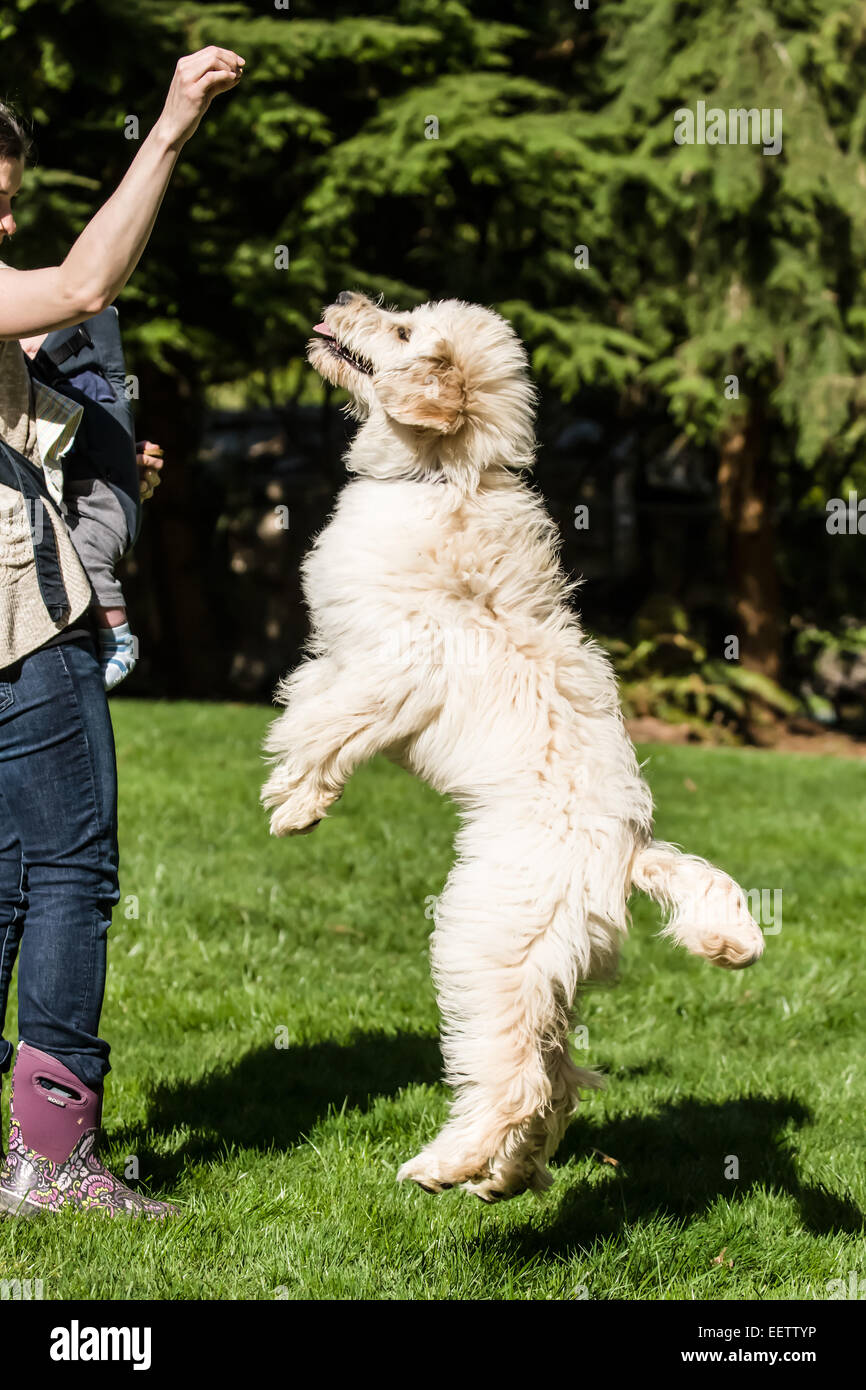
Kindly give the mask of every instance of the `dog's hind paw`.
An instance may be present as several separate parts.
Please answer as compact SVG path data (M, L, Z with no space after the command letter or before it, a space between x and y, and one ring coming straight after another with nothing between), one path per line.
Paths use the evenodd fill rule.
M412 1180L425 1191L433 1195L459 1185L486 1203L490 1204L518 1196L529 1190L540 1193L552 1185L553 1178L539 1158L525 1155L518 1158L495 1157L483 1163L476 1159L454 1159L450 1162L427 1149L401 1166L397 1176L398 1181Z
M519 1196L528 1191L540 1194L546 1191L553 1185L554 1178L538 1154L528 1154L510 1158L502 1156L495 1157L489 1164L489 1176L465 1182L464 1189L488 1204Z
M527 1190L525 1186L510 1189L494 1178L489 1178L478 1182L468 1182L463 1185L464 1189L487 1204L494 1204L518 1195Z
M453 1187L454 1183L445 1179L438 1164L433 1156L423 1152L402 1165L397 1174L397 1182L413 1181L426 1192L432 1195L438 1195L443 1191Z

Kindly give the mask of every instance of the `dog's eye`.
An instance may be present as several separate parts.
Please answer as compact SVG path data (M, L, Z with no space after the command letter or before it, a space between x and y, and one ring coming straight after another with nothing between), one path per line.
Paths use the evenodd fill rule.
M410 336L409 330L402 326L398 326L397 333L399 338L404 341L408 341Z

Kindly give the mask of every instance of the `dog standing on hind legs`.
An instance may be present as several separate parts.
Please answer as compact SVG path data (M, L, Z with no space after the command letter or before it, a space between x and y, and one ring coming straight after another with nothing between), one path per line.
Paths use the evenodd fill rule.
M641 889L669 911L663 934L718 965L737 969L759 958L764 942L740 888L722 870L652 838L652 801L622 719L614 676L607 655L584 634L569 601L573 587L560 568L557 529L524 476L534 460L533 395L523 348L509 324L490 310L456 301L427 304L405 313L386 310L363 295L344 292L327 309L308 350L310 362L328 381L349 391L360 426L346 457L350 480L303 564L304 592L313 623L307 658L278 688L282 710L265 743L274 767L262 793L274 835L306 833L324 817L357 765L383 752L454 800L461 814L456 861L438 905L430 955L441 1014L446 1076L455 1093L450 1115L439 1135L398 1173L432 1192L460 1184L488 1202L550 1186L549 1161L584 1088L600 1084L596 1075L576 1069L567 1046L578 984L611 973L626 926L629 893Z

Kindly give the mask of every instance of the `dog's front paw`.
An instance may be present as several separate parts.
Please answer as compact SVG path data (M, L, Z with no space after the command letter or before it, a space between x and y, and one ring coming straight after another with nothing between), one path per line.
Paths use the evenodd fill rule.
M764 950L765 942L763 932L750 913L744 896L737 884L730 882L724 889L708 896L704 909L699 940L693 951L716 965L726 969L735 970L747 967L759 959Z
M265 806L274 808L270 823L271 834L279 837L308 834L319 824L329 808L337 798L322 792L320 788L304 783L291 783L284 769L276 769L262 790L261 799Z
M276 837L301 836L309 834L320 824L321 817L304 826L299 826L292 824L292 817L281 809L273 813L270 822L270 833Z
M270 822L270 834L280 837L309 834L318 826L326 811L327 807L321 804L310 801L303 802L295 799L289 799L274 809Z

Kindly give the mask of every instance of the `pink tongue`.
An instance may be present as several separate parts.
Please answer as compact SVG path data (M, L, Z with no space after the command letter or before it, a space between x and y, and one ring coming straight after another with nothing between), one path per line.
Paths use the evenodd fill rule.
M314 331L321 333L329 337L333 337L334 335L325 323L322 322L314 326Z

